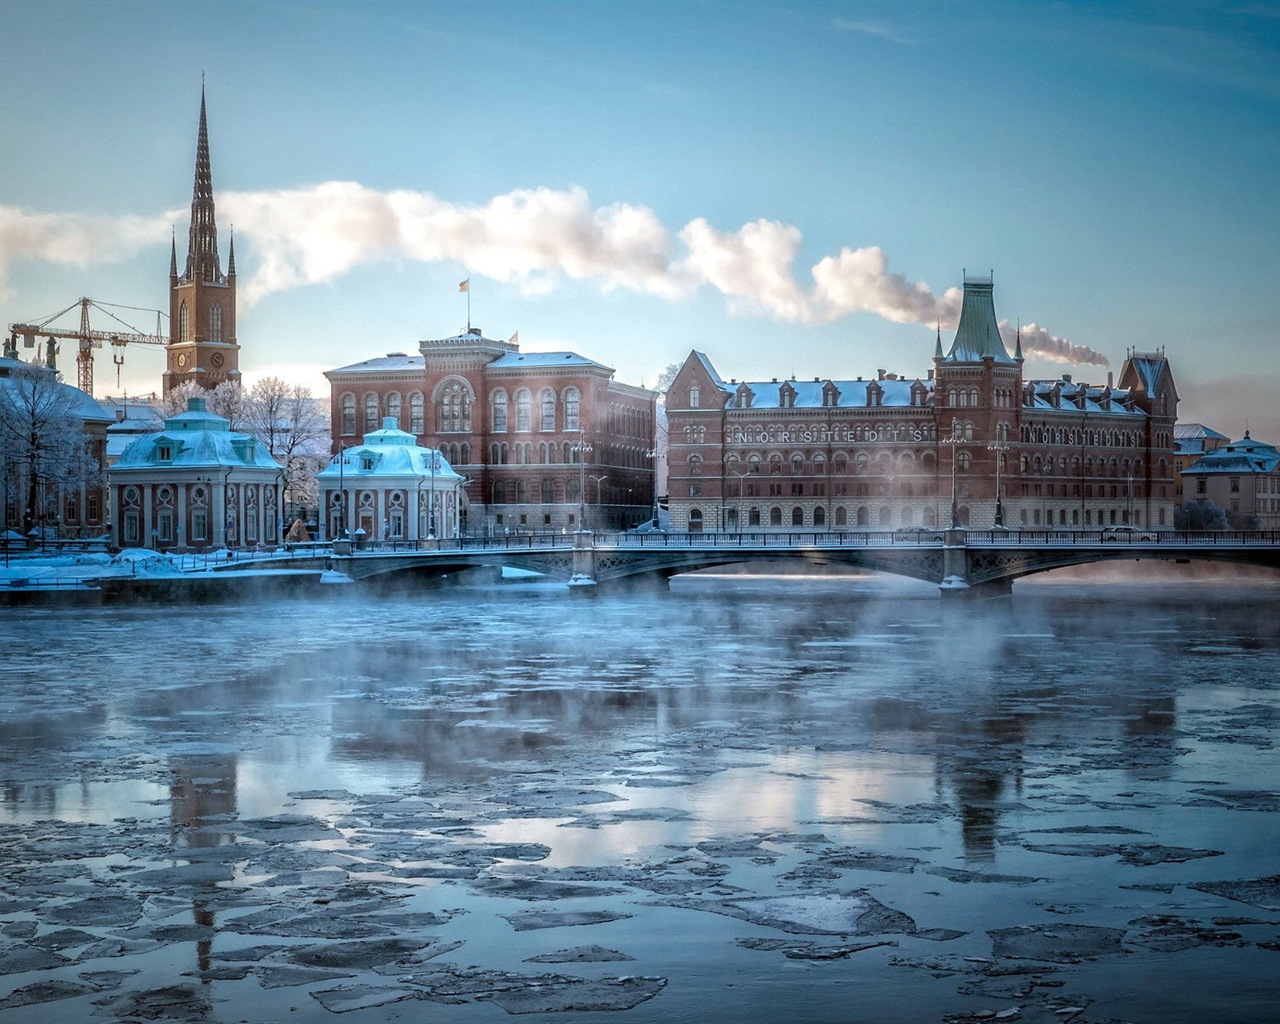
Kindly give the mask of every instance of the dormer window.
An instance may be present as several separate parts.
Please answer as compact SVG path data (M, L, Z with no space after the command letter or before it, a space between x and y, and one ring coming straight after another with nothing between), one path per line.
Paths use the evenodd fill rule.
M779 390L779 402L780 408L787 409L793 408L795 404L796 393L794 388L788 383L784 383Z
M360 458L360 467L362 471L368 472L373 470L375 463L375 459L373 455L369 454L363 454Z
M157 460L164 462L172 461L173 453L172 445L168 443L162 443L157 446Z
M744 383L737 388L736 399L737 408L751 408L754 395L753 391Z

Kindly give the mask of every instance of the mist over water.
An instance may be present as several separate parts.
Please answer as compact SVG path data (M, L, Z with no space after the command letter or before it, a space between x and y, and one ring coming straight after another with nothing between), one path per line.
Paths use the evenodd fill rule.
M663 591L618 591L570 601L561 586L445 587L384 592L350 588L332 599L243 606L5 609L0 681L0 1024L89 1017L217 1021L496 1020L512 1012L573 1021L963 1021L1015 1009L1021 1021L1268 1021L1280 992L1280 796L1274 750L1280 718L1280 589L1264 578L1243 583L1018 585L1012 602L944 605L930 588L869 579L685 578Z

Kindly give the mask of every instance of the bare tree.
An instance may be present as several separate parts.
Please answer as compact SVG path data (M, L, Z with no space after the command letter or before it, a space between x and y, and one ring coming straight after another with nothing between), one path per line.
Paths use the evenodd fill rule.
M257 382L245 396L241 429L259 439L284 470L284 488L293 504L314 505L318 490L315 476L327 461L330 443L328 414L322 403L314 398L309 388L299 385L291 385L276 377L267 377Z
M45 367L32 364L14 368L6 377L0 379L0 460L7 487L12 486L22 497L21 519L24 533L34 528L41 522L41 490L47 503L60 490L96 486L99 475L83 420L78 409L79 393L58 381L56 373Z
M660 395L660 401L664 401L666 392L682 367L683 363L669 363L658 375L654 388Z

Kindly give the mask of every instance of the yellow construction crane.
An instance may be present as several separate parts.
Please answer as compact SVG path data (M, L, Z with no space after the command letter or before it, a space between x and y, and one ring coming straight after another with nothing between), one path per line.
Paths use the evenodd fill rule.
M6 354L16 358L17 339L21 337L26 348L34 347L38 336L46 339L46 364L56 369L56 339L70 339L78 342L77 365L77 387L88 394L93 395L93 349L102 347L103 342L111 344L118 377L120 367L123 363L123 349L127 344L168 345L170 339L162 334L160 320L164 314L157 310L98 303L88 298L81 298L75 303L36 324L16 323L10 325L10 336ZM146 334L129 325L105 307L157 313L156 334ZM95 330L90 327L90 308L95 308L121 325L125 330ZM51 323L77 307L80 307L80 329L49 327Z

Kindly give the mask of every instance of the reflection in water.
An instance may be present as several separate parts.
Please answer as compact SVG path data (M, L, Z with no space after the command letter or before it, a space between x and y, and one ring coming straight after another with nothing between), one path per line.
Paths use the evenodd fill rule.
M948 973L992 958L991 930L1042 924L1048 912L1134 938L1141 915L1188 913L1184 887L1200 880L1272 876L1276 826L1259 808L1273 785L1266 756L1279 731L1280 629L1270 591L1169 600L1147 591L1029 587L1004 604L959 607L855 582L685 583L667 594L624 594L571 603L559 589L443 589L254 608L172 609L174 634L196 638L168 660L142 659L154 627L145 610L106 608L71 631L72 614L7 612L15 650L29 651L2 675L0 738L6 752L0 822L14 838L43 818L72 823L66 844L97 842L131 871L158 863L233 863L286 879L230 898L225 886L174 884L197 955L184 958L210 999L283 1020L299 1000L295 993L259 1013L257 974L238 980L214 955L214 935L260 920L269 942L314 943L352 935L435 935L466 944L462 961L512 971L527 957L597 941L637 956L634 972L670 978L635 1020L711 1019L717 1007L744 1021L776 1020L801 1004L806 1020L839 1019L846 985L856 980L870 1020L981 1009ZM833 892L862 893L915 918L932 939L897 931L894 952L828 958L795 995L794 953L739 942L796 937L735 906L719 919L690 902L741 893L819 903ZM1077 966L1070 983L1116 1018L1168 1020L1227 997L1219 962L1197 949L1148 1017L1104 967ZM514 930L518 885L634 885L625 897L564 896L553 907L622 913L591 936ZM260 819L274 814L298 835L266 855ZM413 925L379 923L378 908L412 896ZM1168 974L1169 963L1148 949L1131 967L1145 982ZM910 971L915 1009L903 1008L897 971ZM352 900L357 913L317 916L335 898ZM84 675L70 678L58 668L73 648ZM457 907L468 913L426 926L422 916ZM280 874L289 854L310 867ZM1047 879L1024 892L1007 879ZM148 807L162 816L146 837ZM220 948L263 941L239 935ZM23 893L20 875L1 898Z

